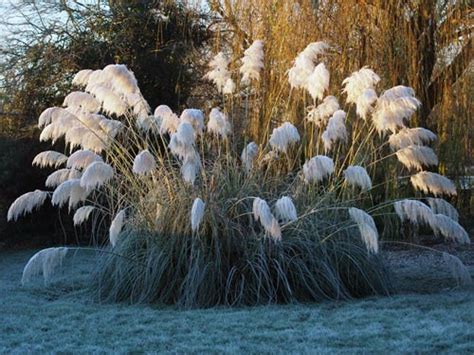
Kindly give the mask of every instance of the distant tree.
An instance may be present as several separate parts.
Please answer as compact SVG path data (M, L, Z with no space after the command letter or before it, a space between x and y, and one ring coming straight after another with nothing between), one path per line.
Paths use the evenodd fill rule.
M126 64L136 75L142 92L152 108L163 103L176 109L186 104L199 70L195 63L210 34L205 27L204 14L180 1L135 0L129 1L99 0L94 2L79 0L61 0L53 2L15 1L2 11L7 15L0 22L5 34L0 52L0 147L0 214L0 235L9 236L21 231L17 227L5 226L6 209L14 197L33 187L43 186L45 173L29 175L24 174L34 155L42 149L37 141L38 131L34 126L38 116L45 108L61 104L65 94L71 87L72 76L81 69L98 69L112 63ZM50 232L50 225L37 220L32 222L27 219L24 225L31 223L44 226L44 232ZM15 228L14 233L7 228Z

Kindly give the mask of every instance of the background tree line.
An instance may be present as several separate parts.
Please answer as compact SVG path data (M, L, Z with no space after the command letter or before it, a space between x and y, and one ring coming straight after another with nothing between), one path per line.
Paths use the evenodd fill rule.
M437 149L441 159L440 170L452 178L473 175L473 96L474 92L473 43L474 10L471 0L453 0L410 1L406 0L332 0L326 1L304 0L233 1L229 0L211 0L196 7L184 1L57 0L53 1L14 1L4 10L3 27L10 29L1 49L0 168L0 214L4 216L11 201L20 194L42 186L47 172L29 168L32 158L45 147L37 141L39 132L35 127L36 119L45 107L60 105L74 73L83 68L97 69L111 63L123 63L133 70L145 97L153 108L163 102L176 109L203 103L214 94L202 82L206 53L232 48L233 53L241 53L256 38L265 40L265 49L275 61L266 65L264 74L281 83L263 97L252 123L251 135L260 140L259 131L277 119L272 109L275 100L291 97L287 83L283 78L296 54L311 41L327 40L334 48L331 72L336 86L345 76L367 64L387 80L382 86L387 87L402 84L412 86L423 104L416 123L428 127L439 135ZM63 240L63 227L71 231L71 225L63 225L52 210L47 208L17 224L6 224L4 217L0 218L0 240L29 241L32 235L43 235L58 242ZM467 217L471 213L473 204L469 188L455 201ZM302 116L288 118L297 123ZM231 63L236 71L239 63Z

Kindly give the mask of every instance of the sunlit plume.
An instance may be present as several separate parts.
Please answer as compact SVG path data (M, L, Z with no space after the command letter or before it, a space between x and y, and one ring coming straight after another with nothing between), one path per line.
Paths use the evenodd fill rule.
M63 105L69 107L78 107L86 111L91 113L95 113L99 111L101 106L99 101L97 100L91 95L84 92L76 91L72 92L65 97Z
M45 182L45 186L47 187L54 188L58 186L64 182L70 179L80 179L82 175L81 171L74 169L67 168L63 168L56 171L50 174L47 178Z
M303 171L304 179L306 183L319 182L323 181L323 180L331 175L334 171L334 163L332 159L326 156L319 155L312 158L303 165Z
M260 72L264 67L264 49L263 51L264 44L262 40L255 40L249 48L244 51L244 57L240 60L242 60L242 65L240 68L240 73L242 74L242 78L241 83L244 85L248 85L254 80L258 81L260 78Z
M234 93L236 89L236 85L232 78L228 78L226 81L222 91L224 95L229 95Z
M288 79L290 84L292 88L308 88L308 79L314 71L315 65L315 61L329 49L329 45L324 42L313 42L308 45L303 51L299 53L295 60L293 67L289 70L288 75Z
M78 204L85 201L89 195L89 191L81 186L80 179L71 179L66 181L61 184L54 190L51 201L54 206L62 207L68 202L69 211L70 210L74 209Z
M49 150L51 151L45 151L38 154L37 154L33 160L32 165L34 166L38 166L42 168L47 167L53 167L57 168L62 165L65 164L68 158L67 156L59 152Z
M121 231L122 231L124 222L125 221L126 213L124 209L122 209L117 213L112 221L110 226L109 229L109 238L110 244L114 247L117 245Z
M343 92L347 94L346 102L356 104L359 97L363 94L366 89L370 89L375 90L376 85L380 81L380 77L371 69L367 67L363 67L363 68L351 74L348 78L344 79L342 83L344 87Z
M288 148L292 145L300 141L300 136L295 126L288 122L285 122L280 126L274 129L270 137L269 142L270 146L275 150L281 152L287 152Z
M470 244L470 239L468 234L464 228L458 223L454 220L449 217L442 214L434 214L432 220L431 227L436 235L441 235L449 241L461 244Z
M364 211L360 209L354 208L349 208L349 214L351 218L357 225L362 239L367 249L371 253L378 253L379 248L378 243L379 238L377 229L374 221L372 217Z
M128 109L127 103L122 100L119 95L114 92L110 87L104 86L103 84L99 84L86 88L90 93L94 95L101 104L103 110L106 114L111 115L121 116L125 115Z
M179 117L166 105L160 105L155 109L154 116L160 121L159 132L161 134L170 134L175 133L180 122Z
M374 89L369 88L364 90L357 99L356 102L356 113L365 121L367 120L368 116L373 110L373 106L377 100L378 98L376 93Z
M366 169L361 166L348 166L346 170L345 170L343 174L346 182L349 186L356 187L360 188L362 191L366 191L372 189L372 184L371 179L366 170Z
M405 199L407 200L396 201L394 204L395 211L402 222L408 221L415 225L423 225L427 226L431 225L433 216L433 211L425 204L419 201L415 200Z
M320 105L309 110L307 116L307 120L314 123L317 127L321 127L326 124L328 119L340 108L337 98L334 96L327 96Z
M273 215L266 201L257 197L258 198L254 198L252 212L253 210L253 215L256 221L260 221L261 224L264 228L265 232L269 234L273 240L277 241L281 241L282 238L281 233L281 229L279 224L277 220Z
M93 152L88 150L79 150L75 152L68 158L66 166L69 168L81 169L85 168L92 163L96 161L103 161L103 160L100 156Z
M201 223L204 216L205 208L205 203L200 198L196 198L193 203L191 211L191 223L192 231L195 232L197 231Z
M103 69L103 73L110 83L115 91L120 94L123 95L139 92L137 81L132 71L129 70L125 65L121 64L112 64L107 66Z
M231 125L227 115L219 110L219 108L213 108L210 113L207 128L208 131L218 137L225 139L232 131Z
M205 128L204 121L204 114L201 110L197 109L186 109L181 113L180 120L182 122L186 122L191 124L196 134L201 134Z
M384 133L388 131L392 132L396 132L398 128L402 128L405 127L405 121L409 120L416 110L420 107L421 103L415 96L414 90L412 88L400 85L385 91L379 98L376 103L372 116L373 121L376 128L379 133Z
M294 221L297 219L297 213L296 208L291 198L287 196L284 196L277 200L275 204L275 214L277 218L281 221L285 223L287 222Z
M89 69L83 69L85 70L80 70L80 71L76 73L72 81L72 84L80 87L84 87L86 86L93 71Z
M106 163L97 161L90 164L85 170L80 180L80 186L88 190L92 190L100 187L104 184L110 181L114 176L114 171L113 167Z
M400 149L412 145L421 145L429 143L436 140L437 136L431 131L427 129L420 127L414 128L402 128L399 132L389 135L389 143L392 150Z
M73 220L74 225L77 226L83 223L88 220L90 215L96 208L93 206L82 206L74 213Z
M44 203L49 196L49 192L38 190L33 191L25 193L16 199L11 205L7 213L7 221L15 221L23 215L33 212L33 210L40 208Z
M214 83L218 91L218 92L222 92L225 85L230 77L230 73L228 69L229 59L225 56L223 52L219 52L210 62L208 66L209 66L210 70L205 74L204 78Z
M133 167L132 169L135 174L140 175L144 175L153 171L156 167L156 162L154 156L147 150L143 150L136 156L133 163Z
M313 100L322 100L324 96L324 93L329 89L330 74L323 62L316 66L311 74L308 78L307 85L307 89L309 93Z
M246 172L250 172L251 171L253 167L254 161L258 154L258 145L254 142L250 142L250 143L246 145L241 154L241 160Z
M344 143L347 139L347 132L345 122L346 113L341 110L337 110L329 120L326 129L321 136L324 146L326 152L330 151L333 147L333 144L338 141L343 141Z
M414 188L421 191L425 193L431 193L436 196L443 195L455 195L457 194L455 185L451 180L441 175L432 172L422 171L410 177L410 180Z
M397 151L396 155L399 161L408 169L423 170L423 167L434 166L438 165L438 159L435 153L430 147L414 145L410 145Z
M430 197L426 198L426 199L430 207L436 215L437 214L442 214L449 217L455 221L458 222L459 218L459 214L455 207L445 200L440 198L428 198Z

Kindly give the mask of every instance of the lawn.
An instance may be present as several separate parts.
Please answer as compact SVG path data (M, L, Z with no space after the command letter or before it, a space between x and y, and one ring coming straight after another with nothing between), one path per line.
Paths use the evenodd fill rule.
M2 319L0 326L0 353L47 352L97 352L248 353L368 352L439 352L474 353L474 293L472 287L451 287L449 281L429 293L416 293L404 286L405 293L383 298L371 298L342 302L326 302L318 304L278 305L234 309L220 308L201 310L179 310L169 307L134 306L110 304L98 304L92 301L88 293L80 290L94 261L92 256L82 252L68 259L63 276L57 288L21 287L20 282L22 268L34 251L0 251L0 312ZM428 278L441 275L439 271L429 269L422 272ZM397 279L414 280L414 275L399 275ZM394 264L394 252L386 256ZM436 278L431 278L433 286L437 285Z

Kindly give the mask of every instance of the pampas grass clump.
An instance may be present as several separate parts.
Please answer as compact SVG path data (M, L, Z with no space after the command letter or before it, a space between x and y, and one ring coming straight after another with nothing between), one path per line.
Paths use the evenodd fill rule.
M372 215L394 201L380 201L376 186L409 178L415 190L436 196L456 193L454 184L443 176L422 169L438 165L434 151L424 145L434 140L434 134L422 128L409 128L410 119L420 105L412 88L399 85L382 92L377 87L380 77L366 66L343 81L346 111L340 109L344 99L331 95L341 91L330 82L330 46L324 42L311 43L299 53L288 72L280 75L292 98L273 102L272 110L260 107L261 97L275 78L264 64L267 44L257 40L244 52L244 57L229 58L220 52L211 61L205 78L215 84L222 101L210 103L211 111L187 107L177 114L164 104L152 110L141 94L134 74L125 65L110 65L101 70L79 72L72 82L82 90L66 96L64 108L49 108L40 115L41 140L65 141L68 153L41 153L35 160L35 164L57 168L47 179L46 186L55 191L36 191L17 198L7 214L10 221L41 206L50 194L53 206L69 207L76 225L97 221L110 221L108 244L92 285L100 300L175 304L187 307L198 307L338 299L388 293L390 289L386 272L379 258L381 238ZM466 243L470 240L457 221L457 214L444 203L428 199L428 205L416 200L407 199L395 203L395 208L403 223L426 225L451 242ZM35 276L41 267L47 278L66 253L58 249L33 257L27 275ZM396 154L403 170L419 170L416 174L403 177L380 175L379 171L397 163ZM267 127L259 127L259 115L271 111L272 118ZM251 137L250 127L258 127L261 131L258 137ZM237 74L229 67L231 63L242 63ZM290 105L296 97L306 106ZM245 101L245 110L238 106L242 96ZM387 143L395 153L382 149ZM243 75L240 81L232 75Z

